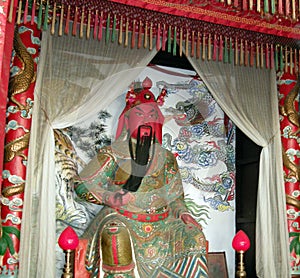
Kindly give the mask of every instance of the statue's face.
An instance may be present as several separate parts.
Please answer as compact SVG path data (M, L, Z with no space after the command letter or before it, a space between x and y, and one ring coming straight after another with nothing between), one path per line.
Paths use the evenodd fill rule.
M156 123L159 123L158 114L156 108L156 107L149 103L150 104L142 104L134 107L130 109L128 116L127 123L127 128L129 132L131 137L136 138L138 133L138 128L140 125L144 125L151 126L153 131L155 132L157 127Z

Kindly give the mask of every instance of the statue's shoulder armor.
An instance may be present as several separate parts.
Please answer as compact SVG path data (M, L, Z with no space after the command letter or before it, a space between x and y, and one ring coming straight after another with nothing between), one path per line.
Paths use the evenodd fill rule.
M90 160L88 164L80 173L80 177L86 179L105 169L108 169L114 165L114 161L115 161L114 157L112 154L110 147L108 146L109 147L104 147L99 150L98 151L96 156Z

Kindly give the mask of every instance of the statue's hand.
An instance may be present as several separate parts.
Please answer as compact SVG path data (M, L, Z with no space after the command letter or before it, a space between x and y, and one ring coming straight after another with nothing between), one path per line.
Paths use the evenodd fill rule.
M126 205L134 198L132 194L131 193L123 189L115 192L113 192L111 193L106 203L107 203L107 205L114 208L118 208L122 206Z
M191 224L197 227L201 230L202 230L202 226L188 213L183 213L182 215L181 213L181 218L184 223L188 225L189 224Z

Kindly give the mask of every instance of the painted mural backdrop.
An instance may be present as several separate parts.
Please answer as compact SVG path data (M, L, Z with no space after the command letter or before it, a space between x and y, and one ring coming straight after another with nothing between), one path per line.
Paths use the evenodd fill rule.
M203 226L203 230L209 242L209 251L226 251L226 256L230 277L233 276L235 256L231 245L235 232L235 129L233 125L220 108L209 92L203 81L199 79L194 71L190 71L156 66L146 68L134 81L143 81L145 77L149 77L153 84L151 91L157 96L164 87L167 91L167 97L161 109L165 117L165 121L163 133L163 146L171 151L176 155L181 172L186 196L185 200L189 208L199 222ZM88 206L73 195L71 177L85 165L96 153L98 149L114 140L114 136L119 116L119 112L123 110L126 90L122 95L116 99L106 111L100 111L93 119L62 131L56 131L57 183L57 237L68 223L81 235L91 219L100 208L90 204ZM66 155L63 150L66 146L72 153L67 160L68 166L66 171L62 169L62 156ZM62 268L64 256L58 246L57 252L58 268Z

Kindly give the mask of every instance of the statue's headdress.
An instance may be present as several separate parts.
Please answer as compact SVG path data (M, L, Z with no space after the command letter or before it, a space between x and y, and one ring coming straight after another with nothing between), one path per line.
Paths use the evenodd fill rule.
M138 82L134 82L131 86L130 90L126 93L126 105L119 118L119 120L116 135L117 140L121 135L124 130L125 126L125 118L128 111L132 108L139 105L144 104L151 104L156 109L158 117L157 123L155 123L155 135L160 144L162 143L162 126L164 121L164 117L159 107L163 105L166 95L166 91L164 88L156 99L150 89L152 86L152 81L147 76L142 83Z

